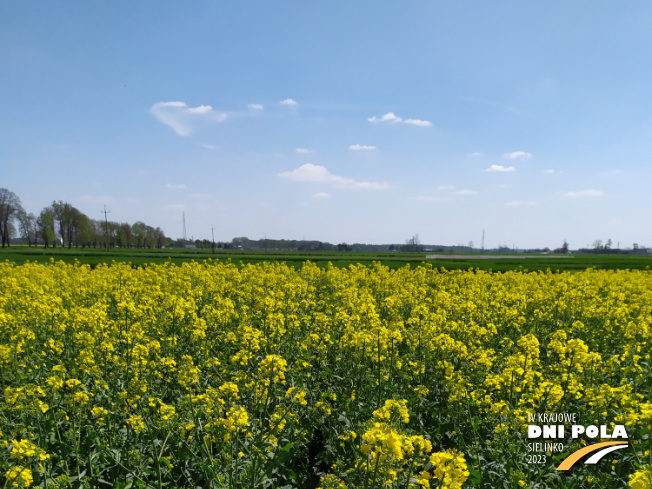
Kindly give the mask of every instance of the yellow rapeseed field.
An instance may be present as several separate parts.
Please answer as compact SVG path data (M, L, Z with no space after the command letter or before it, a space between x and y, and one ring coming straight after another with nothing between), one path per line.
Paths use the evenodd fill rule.
M619 487L650 489L652 305L652 272L587 270L579 273L445 271L426 266L391 270L381 265L321 269L309 263L297 270L279 263L239 266L209 262L135 268L122 262L96 267L55 263L49 265L0 263L0 484L4 487L306 488ZM597 440L566 438L564 453L546 452L546 463L532 461L527 428L529 413L574 413L583 425L626 425L629 445L594 465L580 464L565 472L555 470L567 454Z

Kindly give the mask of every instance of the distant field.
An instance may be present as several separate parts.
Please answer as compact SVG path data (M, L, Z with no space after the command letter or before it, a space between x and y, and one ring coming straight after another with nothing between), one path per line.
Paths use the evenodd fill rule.
M577 271L589 268L613 270L618 269L647 269L652 263L652 257L644 255L596 255L592 254L574 255L487 255L439 255L436 259L426 258L426 253L390 253L320 252L296 251L255 251L219 250L212 254L210 250L162 249L147 250L139 249L114 249L110 250L86 248L56 249L38 247L12 246L0 250L0 261L9 260L17 263L34 262L48 262L52 258L70 263L76 260L83 264L95 265L112 261L125 262L138 266L169 261L178 264L191 261L201 261L209 259L222 262L230 260L235 264L258 263L265 261L279 261L296 268L302 267L307 260L323 268L330 263L337 267L347 267L352 264L370 265L374 262L380 262L389 268L396 269L408 265L414 266L424 263L431 263L433 267L451 270L475 268L483 270L502 271L523 269L533 271L544 270Z

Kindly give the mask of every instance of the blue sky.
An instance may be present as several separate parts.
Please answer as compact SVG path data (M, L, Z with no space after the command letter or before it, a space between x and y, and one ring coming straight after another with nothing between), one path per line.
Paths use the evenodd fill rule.
M189 238L209 238L212 225L218 241L238 236L400 244L417 232L424 243L479 245L485 229L485 246L559 247L565 238L573 249L590 245L597 239L631 247L633 243L652 246L652 229L649 224L652 141L652 4L648 2L546 2L360 1L356 2L236 1L157 2L153 1L38 2L29 0L0 3L0 185L18 194L27 210L36 213L54 200L68 201L97 220L105 204L116 222L142 221L162 228L171 238L181 237L184 211Z

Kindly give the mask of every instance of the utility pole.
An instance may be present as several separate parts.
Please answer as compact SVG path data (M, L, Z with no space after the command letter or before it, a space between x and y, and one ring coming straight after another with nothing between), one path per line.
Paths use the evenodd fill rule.
M187 238L186 235L186 228L185 215L185 211L182 211L183 229L183 233L184 247L186 243L185 242Z
M484 251L484 245L485 235L485 231L483 227L482 237L481 246L481 250Z
M211 226L212 238L212 246L211 251L212 249L212 254L214 254L215 250L214 234L214 230L213 226Z
M104 210L99 212L104 213L105 217L105 228L106 242L107 250L109 250L109 240L108 223L107 214L111 212L106 210L106 206L104 204Z

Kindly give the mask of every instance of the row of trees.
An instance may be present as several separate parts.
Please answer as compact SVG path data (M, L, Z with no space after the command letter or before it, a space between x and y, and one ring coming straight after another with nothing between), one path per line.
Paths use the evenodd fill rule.
M12 238L18 234L29 246L40 244L55 247L59 244L65 247L116 247L161 248L169 242L160 228L150 226L142 222L137 222L133 224L91 219L69 203L55 200L51 205L44 207L38 215L25 212L17 195L5 188L0 188L0 235L2 247L9 246Z

